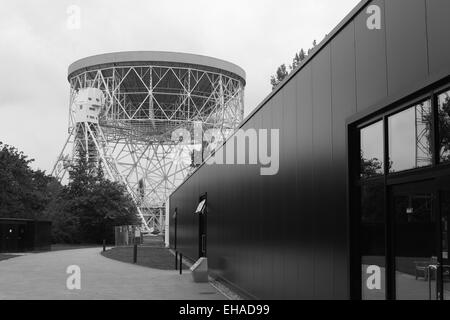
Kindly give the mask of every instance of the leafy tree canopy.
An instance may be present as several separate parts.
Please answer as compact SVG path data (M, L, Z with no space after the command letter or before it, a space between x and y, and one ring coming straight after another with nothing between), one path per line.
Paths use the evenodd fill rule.
M313 47L309 49L308 50L308 54L305 53L304 49L302 49L298 52L297 52L292 60L292 64L289 65L289 72L287 69L285 63L278 67L278 68L275 75L271 76L271 81L272 89L274 90L288 75L294 71L300 66L302 65L302 64L310 54L312 54L315 49L317 45L317 41L315 39L313 42Z
M69 242L100 243L104 240L114 242L114 227L124 225L138 225L136 206L128 194L124 185L105 179L101 162L95 164L90 161L83 150L79 150L76 162L69 170L70 178L69 184L65 186L59 196L49 207L47 212L54 222L54 237L56 242Z
M39 170L35 171L29 166L34 160L27 157L24 153L19 151L14 147L0 142L0 217L7 218L16 218L39 219L44 218L43 212L56 195L60 192L61 186L56 179Z

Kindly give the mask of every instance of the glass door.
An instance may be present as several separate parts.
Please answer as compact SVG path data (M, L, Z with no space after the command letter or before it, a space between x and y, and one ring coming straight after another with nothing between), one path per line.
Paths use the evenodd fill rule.
M393 276L396 300L435 300L440 298L440 285L438 285L440 268L441 255L438 250L440 236L438 232L440 228L437 207L435 185L433 181L429 181L392 187L391 200L391 217L393 234L392 239L394 272Z
M449 234L450 201L450 178L446 177L439 178L438 190L439 188L439 207L441 223L441 239L440 250L442 253L442 261L440 266L439 273L441 288L441 299L450 300L450 270L449 247L450 243Z
M13 253L18 251L18 229L17 225L11 224L7 225L6 226L6 238L5 236L6 243L6 252Z

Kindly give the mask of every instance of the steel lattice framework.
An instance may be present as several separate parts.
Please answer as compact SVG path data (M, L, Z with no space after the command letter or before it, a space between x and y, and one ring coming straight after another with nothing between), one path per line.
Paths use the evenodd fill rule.
M162 230L164 207L169 195L182 183L195 167L192 155L194 149L199 149L198 141L188 144L173 139L173 133L178 129L188 130L194 138L194 127L200 125L201 130L214 129L219 130L224 140L236 129L243 119L245 74L239 67L221 60L194 55L158 52L137 52L101 55L81 60L69 68L70 95L69 136L52 173L61 180L65 179L67 171L77 156L76 149L82 147L91 161L101 160L110 179L124 183L136 204L145 228ZM94 89L104 94L98 112L98 120L88 116L86 120L77 119L77 110L83 104L78 101L80 93L87 89Z

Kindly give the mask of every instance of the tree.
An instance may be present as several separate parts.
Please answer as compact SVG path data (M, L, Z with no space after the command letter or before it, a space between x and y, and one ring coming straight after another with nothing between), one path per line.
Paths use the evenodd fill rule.
M137 225L138 223L136 207L131 198L127 193L125 187L120 184L106 180L102 180L94 185L89 195L73 202L71 208L78 213L81 233L81 237L85 242L100 243L104 239L110 242L114 241L113 227L117 226L128 225Z
M64 193L68 191L66 187L62 193L48 205L45 212L47 216L52 222L52 241L55 243L78 243L83 242L81 236L79 232L80 228L80 224L79 217L74 214L71 207L71 202L67 201L67 195Z
M75 163L69 171L70 175L70 181L55 201L51 205L48 212L54 223L53 237L55 242L76 243L101 243L104 239L110 243L114 241L114 227L124 225L138 225L137 210L124 185L105 179L101 160L95 168L89 161L84 151L80 149Z
M302 48L299 54L300 63L301 62L302 62L306 59L306 55L304 50Z
M317 44L317 42L315 39L312 44L313 45L312 48L311 47L308 51L308 55L312 54L316 48Z
M70 192L75 196L79 196L83 195L86 191L96 180L95 176L94 165L89 159L85 150L81 146L76 150L77 156L75 162L69 169L69 176L70 182L68 186Z
M274 89L289 75L289 72L288 72L285 64L282 64L277 70L276 75L271 77L271 82L273 90Z
M104 176L102 162L94 163L92 153L88 158L82 148L78 149L77 161L69 170L69 182L68 186L63 186L54 178L39 170L35 171L29 166L34 161L13 147L0 142L0 217L38 219L48 219L52 221L53 242L76 243L82 242L101 243L104 238L110 242L114 239L113 227L120 225L138 225L136 205L128 194L124 185L106 180Z
M439 118L439 141L441 148L441 161L446 162L450 161L450 96L447 92L446 98L441 101L441 105L438 112Z
M371 159L366 159L363 155L362 150L361 153L360 159L361 163L361 174L362 178L367 178L382 174L383 167L382 163L379 159L375 158Z
M300 64L300 58L298 53L296 53L296 55L294 57L291 65L289 65L289 68L291 72L297 68Z
M306 58L306 55L303 49L300 49L302 50L298 53L296 53L293 59L292 65L290 65L290 68L291 72L295 70L295 69L299 67Z
M0 142L0 217L17 218L40 219L45 218L44 211L47 206L58 193L62 187L56 179L45 174L45 172L39 170L35 171L29 166L34 160L29 158L22 152L13 147Z
M272 76L270 81L272 86L272 90L274 90L288 75L301 65L304 60L306 59L307 55L306 55L304 50L302 48L301 50L298 54L297 52L294 57L291 65L289 65L290 72L287 71L285 64L282 64L277 70L276 75ZM317 46L317 42L315 39L312 44L313 46L312 48L308 49L308 56L313 53L315 49Z

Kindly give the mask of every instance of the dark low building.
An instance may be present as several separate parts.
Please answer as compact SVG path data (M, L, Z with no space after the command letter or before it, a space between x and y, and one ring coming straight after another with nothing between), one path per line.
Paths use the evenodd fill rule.
M194 261L200 256L207 256L212 274L252 297L262 299L450 299L449 223L450 205L450 0L364 0L336 27L297 70L267 97L243 123L241 129L280 129L279 173L272 176L262 176L258 165L203 165L170 196L170 245ZM202 199L206 199L206 206L200 213L196 209Z
M10 219L0 218L0 252L13 252L46 251L51 250L51 221L44 221L21 219Z

